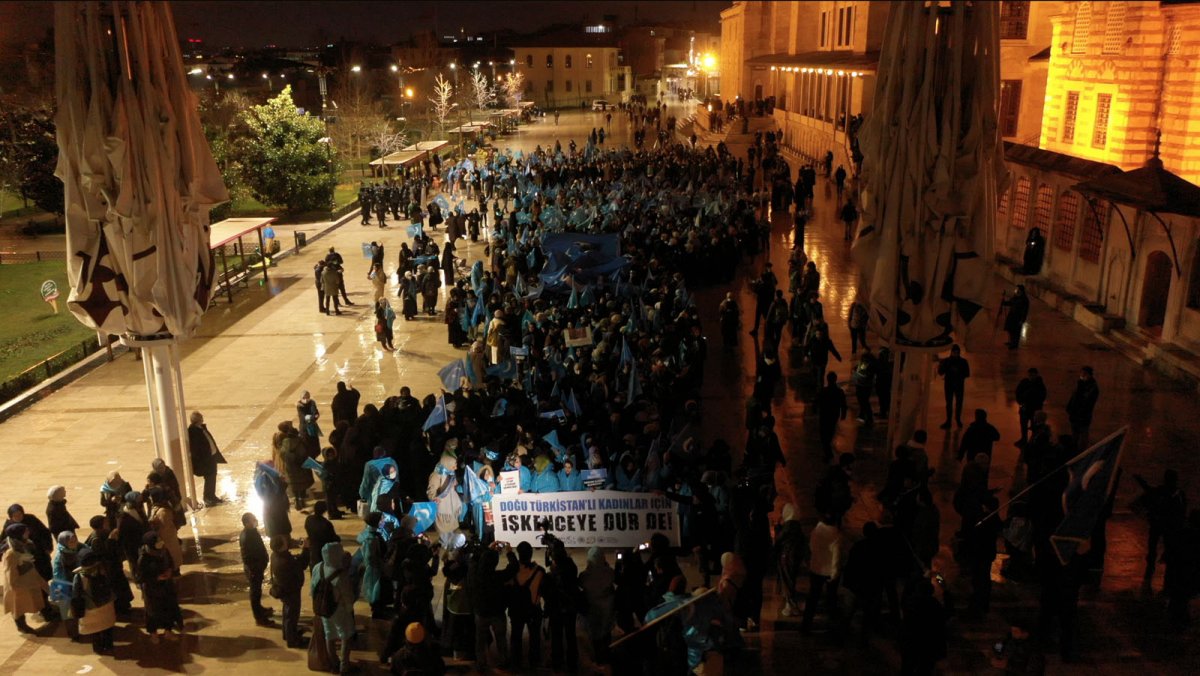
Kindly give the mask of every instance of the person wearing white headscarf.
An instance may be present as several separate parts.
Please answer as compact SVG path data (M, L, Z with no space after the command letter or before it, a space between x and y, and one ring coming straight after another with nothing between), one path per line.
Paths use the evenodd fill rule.
M66 508L66 489L62 486L55 485L49 489L47 495L48 504L46 509L47 525L51 533L56 535L65 531L75 531L80 527Z

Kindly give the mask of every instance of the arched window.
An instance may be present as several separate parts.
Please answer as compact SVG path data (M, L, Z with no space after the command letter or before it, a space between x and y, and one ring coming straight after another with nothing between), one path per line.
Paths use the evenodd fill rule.
M1025 177L1021 177L1017 182L1013 202L1013 206L1012 227L1023 229L1028 225L1031 196L1031 180Z
M1108 208L1107 204L1100 202L1083 205L1083 213L1079 251L1079 257L1083 260L1094 263L1099 262L1102 248L1104 220L1107 220Z
M1079 3L1075 16L1073 26L1073 35L1071 49L1071 54L1082 54L1086 53L1087 44L1090 32L1091 14L1092 11L1091 2L1085 1Z
M1074 191L1064 191L1059 197L1054 219L1053 241L1056 248L1069 252L1073 249L1076 223L1079 209L1079 196Z
M1125 34L1126 2L1119 1L1105 3L1107 10L1103 48L1101 53L1108 54L1119 54L1124 43Z
M1053 189L1048 185L1042 184L1038 189L1034 206L1034 221L1033 226L1039 229L1044 237L1048 234L1051 221L1051 216L1053 204Z
M1010 198L1010 190L1006 190L999 195L998 216L1002 217L1007 216Z

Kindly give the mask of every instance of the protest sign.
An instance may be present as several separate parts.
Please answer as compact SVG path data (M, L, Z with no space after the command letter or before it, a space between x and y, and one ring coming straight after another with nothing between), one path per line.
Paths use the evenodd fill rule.
M565 331L565 345L568 347L589 347L593 345L593 337L591 327L584 327L582 328L567 328Z
M539 539L545 527L568 547L635 547L647 541L655 533L664 533L675 547L680 541L677 507L670 499L660 495L603 490L601 491L506 495L492 502L495 513L495 539L513 544L527 542L536 547L545 546Z
M599 469L592 469L582 470L581 474L584 487L591 489L600 489L604 487L608 481L607 473L606 469L601 468Z
M501 495L515 495L519 493L519 470L513 470L509 471L504 471L500 472Z

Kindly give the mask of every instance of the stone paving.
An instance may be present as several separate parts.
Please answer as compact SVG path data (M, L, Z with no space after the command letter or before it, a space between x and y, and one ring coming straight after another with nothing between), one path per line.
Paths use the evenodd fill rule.
M436 370L461 353L447 344L441 318L397 322L395 354L383 352L375 344L369 308L371 292L360 247L373 239L384 242L390 271L405 235L401 226L383 230L350 222L273 268L269 284L240 290L233 305L217 300L198 335L183 346L187 409L201 410L230 464L221 467L219 490L232 504L195 513L182 531L188 560L180 586L188 632L153 646L138 628L118 629L116 657L95 658L87 645L68 642L59 626L25 639L6 622L0 629L0 673L62 673L199 672L230 667L266 674L305 670L304 653L284 648L279 631L253 625L236 545L241 511L260 511L249 482L254 461L268 457L270 438L278 421L293 418L299 393L310 389L324 411L339 379L353 383L370 403L407 384L419 395L439 388ZM1132 428L1124 466L1154 480L1166 466L1180 468L1185 487L1194 486L1200 469L1191 452L1200 437L1194 395L1102 346L1086 330L1035 301L1025 341L1016 353L1005 349L987 321L965 346L974 373L967 386L967 408L986 407L1003 435L992 470L993 486L1008 487L1016 457L1017 418L1011 392L1027 366L1038 366L1050 389L1048 408L1055 429L1066 428L1062 408L1079 365L1094 365L1102 392L1092 435L1097 438L1125 423ZM47 486L66 485L73 514L82 523L96 512L98 488L106 472L116 469L137 486L143 479L153 455L141 365L125 355L0 425L0 473L11 478L4 498L40 515ZM1133 480L1122 481L1110 527L1107 565L1100 591L1084 601L1080 613L1080 664L1067 666L1050 657L1052 673L1130 673L1150 667L1161 673L1186 673L1197 663L1196 648L1166 629L1164 600L1140 592L1145 524L1128 509L1137 492ZM751 650L730 673L894 673L899 667L893 639L880 637L861 650L836 647L820 636L801 637L792 623L777 620L778 596L769 593L763 633L748 640ZM725 290L713 288L699 293L711 346L704 397L706 439L724 436L740 451L744 397L753 378L754 348L749 336L730 354L719 349L715 306ZM844 314L860 283L834 211L830 187L818 183L817 218L809 225L805 246L823 276L823 300L833 339L847 361L832 366L845 379L851 368ZM950 657L942 666L954 673L990 672L990 646L1005 635L1009 623L1027 622L1037 611L1035 590L997 578L992 613L984 622L954 622ZM797 375L786 354L787 390L778 406L788 466L780 472L781 500L794 500L811 523L811 494L823 468ZM836 445L859 456L849 533L881 513L874 497L888 464L883 428L860 430L852 418L840 428ZM942 517L943 542L959 524L948 502L957 481L956 431L939 431L941 398L936 382L931 400L930 458ZM331 245L347 258L347 288L357 305L338 318L317 313L311 268ZM603 119L600 114L573 112L525 127L509 145L524 148L581 138ZM778 270L785 270L791 232L783 217L776 219L770 256ZM742 270L733 288L748 319L753 308L747 281L758 271L757 263ZM372 646L385 626L371 627L353 656L369 666L375 663ZM936 562L958 590L957 571L945 547ZM348 543L362 525L352 518L336 524ZM612 142L629 138L619 115L614 115ZM482 255L482 243L466 250L471 259ZM360 603L359 626L372 624ZM299 532L304 515L293 514Z

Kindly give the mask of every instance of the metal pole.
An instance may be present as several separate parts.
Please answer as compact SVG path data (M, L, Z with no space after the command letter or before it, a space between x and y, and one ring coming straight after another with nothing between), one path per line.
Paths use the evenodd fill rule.
M176 414L178 429L187 430L187 424L185 416L185 406L181 365L178 343L173 341L168 347L177 403ZM186 434L181 433L180 438L184 475L180 480L185 490L186 496L190 502L192 509L196 509L200 504L196 494L194 479L194 472L191 459L190 442Z
M264 280L264 286L268 281L268 267L269 267L265 242L263 235L262 227L258 227L257 231L260 247Z
M174 339L161 339L149 343L145 346L153 374L153 381L158 401L158 421L163 435L165 455L164 459L176 474L184 473L184 478L191 477L186 469L182 444L176 387L173 381L174 367L171 363L171 345Z
M151 420L151 431L157 458L164 459L164 445L160 437L160 432L158 422L158 405L152 366L147 354L143 350L142 359L147 392L149 413ZM131 345L132 349L140 350L143 348Z

